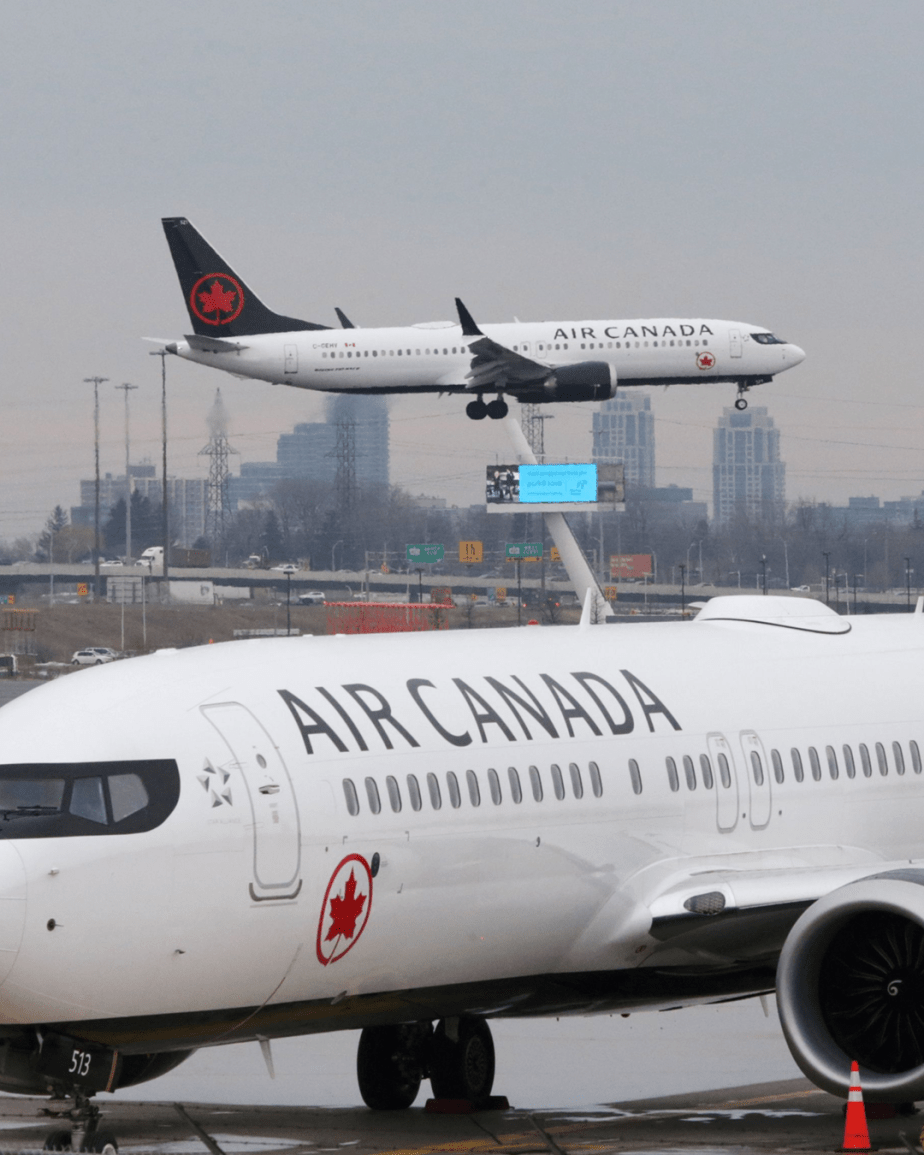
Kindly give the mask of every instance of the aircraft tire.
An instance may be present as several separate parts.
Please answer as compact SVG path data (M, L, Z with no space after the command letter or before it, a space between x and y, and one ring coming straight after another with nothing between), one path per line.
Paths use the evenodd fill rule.
M739 410L745 410L748 406L748 402L746 398L740 396L734 401L735 408Z
M399 1026L377 1026L363 1028L357 1054L357 1074L360 1093L367 1106L374 1110L402 1110L408 1108L417 1096L423 1075L416 1051L406 1029Z
M84 1146L83 1150L87 1152L95 1153L95 1155L118 1155L118 1146L116 1138L111 1132L99 1131L92 1136Z
M486 408L488 416L493 420L501 419L507 416L509 408L506 402L502 398L498 398L487 404Z
M434 1097L440 1099L463 1099L477 1104L488 1099L492 1091L495 1069L495 1057L492 1037L487 1022L479 1016L462 1016L458 1021L457 1039L453 1040L447 1033L445 1022L441 1021L434 1034L430 1060L430 1079Z
M51 1132L46 1138L43 1145L44 1151L71 1151L72 1145L72 1133L68 1130L61 1130Z
M468 403L466 407L466 413L469 418L473 420L483 420L488 414L488 406L480 399Z

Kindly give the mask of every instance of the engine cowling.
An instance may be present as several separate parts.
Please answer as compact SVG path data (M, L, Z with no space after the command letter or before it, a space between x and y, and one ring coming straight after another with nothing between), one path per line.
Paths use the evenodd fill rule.
M864 1096L871 1101L906 1102L924 1098L924 871L911 869L889 872L845 885L812 905L793 926L781 952L777 975L777 995L781 1025L794 1058L807 1077L818 1086L845 1099L848 1094L851 1062L859 1062Z
M600 361L588 361L575 364L557 366L536 392L535 400L531 395L528 400L538 402L569 401L603 401L615 396L617 381L616 371L609 363Z

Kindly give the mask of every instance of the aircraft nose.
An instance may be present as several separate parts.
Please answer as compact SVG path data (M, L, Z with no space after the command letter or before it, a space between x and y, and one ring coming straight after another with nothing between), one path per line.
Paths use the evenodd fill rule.
M788 344L786 351L786 358L788 365L796 366L804 360L806 355L803 349L793 344Z

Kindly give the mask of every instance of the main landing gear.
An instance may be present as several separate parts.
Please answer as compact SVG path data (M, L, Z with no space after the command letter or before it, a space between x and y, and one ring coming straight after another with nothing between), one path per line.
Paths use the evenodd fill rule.
M77 1090L74 1094L75 1105L72 1109L60 1111L46 1110L47 1114L71 1120L74 1125L72 1129L60 1129L52 1131L47 1137L44 1144L44 1151L69 1152L90 1152L99 1155L118 1155L118 1146L115 1136L110 1132L99 1129L101 1114L100 1110L87 1095Z
M509 409L506 403L501 396L486 404L480 396L476 400L470 401L466 407L466 413L469 418L475 420L481 420L487 417L494 419L501 419L507 416Z
M374 1110L396 1110L408 1108L415 1099L424 1078L430 1078L434 1098L467 1100L477 1105L488 1102L493 1084L495 1065L493 1042L487 1022L479 1016L462 1016L438 1021L435 1030L429 1022L365 1028L361 1035L357 1058L357 1070L360 1092L365 1103Z

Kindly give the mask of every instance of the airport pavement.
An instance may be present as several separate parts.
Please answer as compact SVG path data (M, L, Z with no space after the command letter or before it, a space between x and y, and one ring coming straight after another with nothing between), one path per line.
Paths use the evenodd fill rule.
M123 1153L162 1155L312 1155L322 1152L347 1151L356 1155L435 1155L440 1152L552 1153L556 1155L583 1155L590 1152L665 1152L671 1155L747 1155L751 1152L826 1153L841 1149L843 1137L843 1102L799 1080L578 1109L509 1110L460 1115L431 1114L419 1108L396 1113L376 1113L360 1108L268 1107L99 1101L105 1113L104 1129L114 1132ZM41 1114L48 1100L1 1096L0 1101L0 1147L4 1152L38 1150L56 1121ZM868 1121L873 1147L880 1152L920 1152L921 1115Z
M38 685L43 683L38 680L30 680L15 678L0 680L0 706L3 705Z

